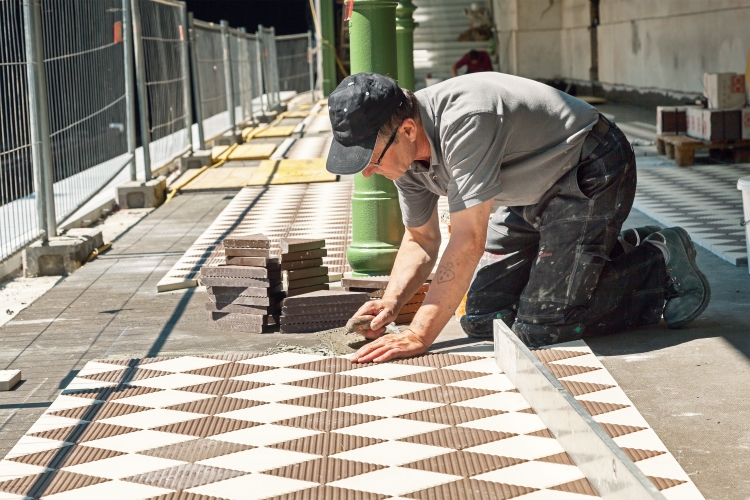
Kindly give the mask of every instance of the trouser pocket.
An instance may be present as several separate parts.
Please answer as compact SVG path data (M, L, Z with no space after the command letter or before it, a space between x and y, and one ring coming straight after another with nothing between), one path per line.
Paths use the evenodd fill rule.
M588 303L597 285L604 265L606 261L610 260L606 253L606 245L579 245L576 249L576 257L575 264L569 279L568 291L566 295L566 304L573 306L582 306Z

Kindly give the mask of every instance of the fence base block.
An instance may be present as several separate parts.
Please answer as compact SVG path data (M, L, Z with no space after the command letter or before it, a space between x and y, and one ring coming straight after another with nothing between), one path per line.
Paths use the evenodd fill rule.
M223 135L217 138L212 141L212 146L231 146L235 144L242 144L243 140L241 134L237 134L228 132Z
M205 166L210 166L212 162L210 150L198 150L190 154L186 154L179 159L180 171L184 172L189 169L197 168L201 168Z
M40 241L34 243L25 249L23 254L24 277L53 276L67 276L83 265L94 248L94 239L84 236L62 236L51 238L44 244ZM101 240L101 233L99 229L99 237Z
M264 111L262 112L256 112L253 116L256 121L260 123L271 123L277 118L278 114L276 111Z
M117 193L116 198L118 206L122 209L149 208L157 207L165 201L166 191L166 177L162 176L145 182L139 181L129 181L117 187Z

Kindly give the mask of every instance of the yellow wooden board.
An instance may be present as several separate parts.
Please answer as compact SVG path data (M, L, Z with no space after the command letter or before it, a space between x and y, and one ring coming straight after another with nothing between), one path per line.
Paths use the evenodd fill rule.
M277 146L274 144L259 144L250 143L237 146L233 152L229 156L228 160L264 160L269 158L274 152Z
M243 140L247 140L248 135L254 130L255 130L255 127L245 127L247 128L243 128L241 133Z
M310 111L302 110L294 110L292 111L288 111L283 113L284 118L304 118L308 116L309 112Z
M319 159L301 160L265 160L260 163L247 185L250 186L265 185L309 183L324 182L332 182L337 180L337 176L328 172L325 168L326 158L317 158Z
M171 184L171 186L177 186L184 182L189 181L196 177L201 171L200 169L194 168L193 169L189 169L184 172L180 176L176 181Z
M259 138L282 137L287 137L294 132L295 126L277 126L275 127L269 127L258 133L253 137Z
M211 148L211 157L212 163L219 161L219 156L227 150L229 146L223 145L221 146L215 146Z
M195 190L226 189L239 188L244 187L253 176L256 167L222 167L208 169L182 189L183 192Z

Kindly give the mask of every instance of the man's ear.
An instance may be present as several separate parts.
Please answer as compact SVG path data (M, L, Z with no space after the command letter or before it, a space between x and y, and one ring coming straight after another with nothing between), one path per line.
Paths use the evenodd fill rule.
M417 134L418 130L416 122L411 118L407 118L402 122L401 126L401 130L410 141L413 142L417 140Z

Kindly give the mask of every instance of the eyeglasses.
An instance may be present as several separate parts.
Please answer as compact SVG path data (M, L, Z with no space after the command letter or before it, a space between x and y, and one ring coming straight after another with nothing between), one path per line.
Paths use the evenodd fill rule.
M391 145L392 145L394 141L398 131L400 127L397 127L394 131L377 161L378 162L371 162L372 165L379 167L381 166L381 161Z

